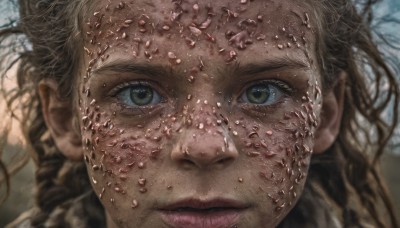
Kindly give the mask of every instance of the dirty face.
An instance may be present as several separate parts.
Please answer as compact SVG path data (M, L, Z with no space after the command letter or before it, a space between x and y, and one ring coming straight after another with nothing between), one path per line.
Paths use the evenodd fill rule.
M79 79L80 117L84 156L92 186L105 208L109 227L275 227L294 206L303 188L313 146L314 132L319 123L321 96L319 87L320 75L316 64L313 19L308 8L298 2L285 0L273 1L228 0L207 2L190 0L180 1L151 0L126 2L99 0L92 4L95 10L87 16L84 26L86 40L83 49L85 54L84 75Z

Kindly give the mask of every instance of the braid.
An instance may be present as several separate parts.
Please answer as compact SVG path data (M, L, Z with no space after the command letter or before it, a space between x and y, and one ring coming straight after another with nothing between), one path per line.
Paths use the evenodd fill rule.
M37 160L38 168L36 172L37 192L37 196L36 203L39 208L39 212L33 216L31 223L33 227L102 227L101 224L105 224L104 217L104 213L101 205L91 189L85 166L83 162L72 162L66 159L58 150L48 132L41 123L43 120L42 116L37 116L29 132L29 138L32 143L33 148L37 153Z
M44 124L44 120L41 112L37 112L38 114L31 124L27 122L29 127L28 140L34 152L34 157L37 167L35 175L37 188L36 191L36 202L37 208L30 218L31 227L105 227L104 210L99 200L92 190L88 177L84 162L72 162L65 158L61 152L56 147L47 129ZM36 104L39 111L40 106Z
M85 166L83 162L75 163L68 161L61 153L57 152L55 146L50 150L46 150L46 154L40 158L38 169L36 173L37 191L37 204L40 210L32 219L32 227L101 227L101 224L105 224L103 208L91 189L86 172ZM96 226L89 225L96 224Z
M23 46L23 51L19 56L20 61L18 66L17 75L19 90L15 97L29 97L21 102L22 112L21 125L34 159L37 165L36 178L37 187L36 196L36 203L39 211L32 215L31 222L32 227L103 227L105 223L103 208L91 189L84 163L70 161L59 151L50 135L43 116L37 86L44 77L50 77L59 82L60 94L66 99L73 101L72 86L74 78L70 75L76 75L80 59L80 52L74 50L75 45L79 42L79 22L85 1L78 0L64 1L56 0L52 1L44 0L37 0L27 1L19 0L20 12L20 22L14 29L4 30L1 36L5 37L15 35L25 35L28 42L32 44L32 49L25 49L23 43L14 42L15 46ZM6 97L11 104L18 101L13 97Z

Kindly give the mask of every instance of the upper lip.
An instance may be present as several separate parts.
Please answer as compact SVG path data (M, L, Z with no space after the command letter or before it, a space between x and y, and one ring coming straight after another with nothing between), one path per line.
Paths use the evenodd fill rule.
M185 199L174 202L170 204L167 204L158 209L162 210L171 211L183 209L198 209L200 210L216 208L223 209L237 209L235 210L245 209L249 207L249 205L233 199L218 198L212 199L204 200L193 198L187 198L189 199Z

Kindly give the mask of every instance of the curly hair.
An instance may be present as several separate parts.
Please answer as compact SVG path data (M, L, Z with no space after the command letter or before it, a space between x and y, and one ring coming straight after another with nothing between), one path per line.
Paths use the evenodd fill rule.
M399 85L395 77L395 66L390 66L377 47L374 35L371 28L372 15L372 7L379 0L366 0L362 2L347 0L309 0L308 3L313 5L317 19L317 48L318 62L322 69L323 91L327 91L335 82L339 73L343 71L347 73L344 111L338 138L328 151L320 155L313 155L305 189L298 203L278 227L292 227L295 223L298 228L303 224L312 224L316 213L322 208L329 210L325 201L332 201L340 210L342 223L346 227L363 227L362 219L369 218L373 224L379 227L399 227L395 213L379 171L378 162L388 143L398 122ZM56 147L45 124L37 89L39 82L45 78L55 79L58 83L60 96L71 102L71 109L75 101L74 84L81 63L82 53L75 48L82 43L83 38L81 26L85 13L90 12L88 1L72 0L18 0L20 11L20 20L16 26L0 30L0 44L10 42L10 37L22 35L30 45L17 53L15 60L7 63L6 59L14 54L6 53L2 54L1 65L4 69L2 76L3 85L6 71L14 65L18 67L17 74L18 88L12 93L7 93L2 90L10 112L14 113L13 107L18 103L19 118L32 155L38 167L36 173L37 191L36 202L39 212L34 215L31 222L34 227L105 227L104 210L101 204L91 189L85 167L83 162L74 162L67 160ZM352 193L357 196L359 201L366 210L366 214L353 207L351 200ZM0 162L1 167L9 192L9 175L4 164ZM376 208L377 203L381 203L388 217L387 222ZM392 119L384 121L383 112L389 108L393 112ZM1 139L4 145L8 137L6 131ZM382 90L383 82L387 86Z

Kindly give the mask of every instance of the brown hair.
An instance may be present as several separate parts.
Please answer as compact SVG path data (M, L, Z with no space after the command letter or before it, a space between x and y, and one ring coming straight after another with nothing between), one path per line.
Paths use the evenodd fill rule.
M329 210L326 201L330 200L339 208L342 215L340 219L345 227L361 227L363 217L368 216L374 225L380 227L398 227L395 213L377 168L377 163L396 127L398 115L399 87L395 79L394 70L389 66L376 46L370 25L372 18L371 7L377 0L369 0L359 4L359 11L354 2L350 0L310 0L314 6L318 20L317 32L319 64L323 71L324 92L332 88L328 86L335 83L339 72L344 71L348 74L345 95L345 106L339 136L330 149L321 155L313 155L305 189L298 203L280 225L280 227L300 226L304 224L319 224L315 221L315 214L322 209ZM21 121L28 144L32 146L32 153L38 167L36 174L37 189L37 202L40 212L33 217L32 226L48 225L57 227L66 225L77 226L100 227L105 226L104 211L96 196L92 192L83 162L74 163L65 158L54 145L44 121L37 92L38 83L44 78L54 78L58 81L60 94L73 103L73 82L80 64L82 53L75 48L83 39L80 27L87 2L78 0L33 0L27 1L19 0L20 10L20 20L17 26L0 30L0 42L4 43L11 36L24 35L32 47L23 50L10 65L14 65L18 61L17 79L19 88L17 92L5 95L9 107L14 107L16 102L21 102L22 116ZM355 192L366 211L366 215L350 204L351 192ZM377 202L381 202L389 217L388 221L384 220L375 206ZM392 119L384 122L383 113L387 108L393 111ZM389 86L383 92L381 86L384 81ZM374 85L373 92L369 91L367 83ZM4 55L1 66L6 67ZM375 134L371 134L369 129L374 129ZM6 181L8 176L5 171ZM373 155L371 160L369 154Z

